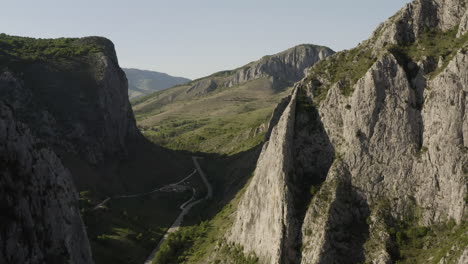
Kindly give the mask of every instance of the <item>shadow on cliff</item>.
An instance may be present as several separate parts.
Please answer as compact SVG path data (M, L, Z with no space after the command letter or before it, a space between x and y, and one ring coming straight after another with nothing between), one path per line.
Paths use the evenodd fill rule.
M296 257L292 256L286 256L290 259L297 259L300 264L302 257L300 249L303 243L301 228L304 223L304 219L312 198L324 183L328 175L332 174L330 170L334 161L339 159L325 129L317 109L311 100L303 89L299 89L298 94L294 140L295 150L295 176L290 184L295 196L295 216L298 221L298 227L296 227L297 241ZM339 175L338 184L336 188L336 199L331 202L325 233L325 240L322 257L318 263L359 263L364 261L363 246L369 235L369 230L366 220L369 215L369 209L365 201L358 194L351 184L351 176L347 169L343 169Z
M296 226L289 227L292 235L292 240L296 242L293 249L289 250L287 254L283 259L292 262L296 262L300 263L301 259L302 234L301 230L307 210L313 195L320 187L326 178L328 172L333 162L334 153L334 149L322 123L318 111L312 101L303 88L299 88L297 94L297 101L295 119L295 127L293 143L294 145L294 170L293 176L288 184L294 198L294 217L297 222Z
M322 252L318 263L365 263L364 243L369 239L369 227L367 220L370 214L370 210L366 201L352 185L351 180L351 175L346 168L341 170L337 177L337 185L335 190L336 196L334 200L331 204L328 213L328 219L326 224L325 239L324 243L322 247ZM346 165L341 165L342 169Z

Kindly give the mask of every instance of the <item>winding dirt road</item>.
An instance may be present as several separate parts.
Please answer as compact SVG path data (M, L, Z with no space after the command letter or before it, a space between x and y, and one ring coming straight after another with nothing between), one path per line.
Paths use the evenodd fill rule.
M207 193L205 197L198 200L194 201L196 193L196 191L193 187L193 194L191 198L186 202L180 206L181 212L172 225L166 232L164 236L150 255L144 263L145 264L151 264L156 254L160 247L170 234L177 231L182 223L184 217L190 210L194 206L208 199L212 198L213 189L211 185L207 179L205 174L202 170L198 162L199 157L192 156L192 159L196 168L196 171L198 171L207 189Z
M143 196L157 192L162 191L168 190L172 187L178 186L179 185L190 178L191 177L198 172L196 168L193 172L183 179L178 182L163 186L164 187L157 188L151 191L129 195L123 195L111 197L109 197L104 200L93 208L92 210L96 210L103 207L108 201L112 199L127 198L131 198Z

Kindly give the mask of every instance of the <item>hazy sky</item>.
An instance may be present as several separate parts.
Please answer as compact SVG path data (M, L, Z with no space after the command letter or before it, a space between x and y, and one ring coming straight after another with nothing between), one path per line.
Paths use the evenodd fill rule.
M114 41L121 66L159 71L190 78L198 78L217 71L235 68L269 54L273 54L302 43L310 43L328 46L336 51L351 48L368 37L377 26L405 5L409 0L223 0L78 0L0 0L2 13L0 17L0 32L15 35L47 38L54 37L77 37L95 35L104 36Z

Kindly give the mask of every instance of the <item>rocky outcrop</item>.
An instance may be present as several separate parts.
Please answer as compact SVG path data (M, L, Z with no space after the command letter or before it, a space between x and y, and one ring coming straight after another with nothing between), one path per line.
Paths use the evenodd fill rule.
M0 230L0 263L93 263L85 229L80 216L76 186L99 190L121 183L123 177L105 178L109 173L103 164L116 164L125 157L133 142L143 142L143 138L137 129L127 94L127 81L124 73L119 67L113 44L109 40L98 37L75 39L41 40L2 35L0 40L4 48L0 57L0 191L2 210L2 226ZM107 187L94 185L108 182ZM7 46L10 41L16 42L15 46ZM43 49L49 49L49 54Z
M232 154L247 150L260 143L268 125L268 120L274 108L289 91L297 81L304 77L305 70L327 56L332 55L333 51L326 47L304 44L292 48L274 55L264 57L234 70L218 72L209 76L150 95L133 102L133 108L137 116L139 127L144 131L152 130L157 133L147 133L152 140L169 148L175 148L195 152L197 151L222 154ZM178 120L192 124L193 128L189 131L174 127L171 123L177 115ZM162 133L161 128L167 125L173 130L178 133ZM241 126L233 117L241 117L247 122L241 121ZM223 127L232 124L234 129L227 131ZM188 135L195 135L198 139L194 140Z
M444 31L454 28L459 25L459 36L466 32L466 13L468 5L466 0L417 0L408 4L396 14L377 28L370 40L375 48L381 48L389 44L402 44L414 42L425 30L432 29L438 29Z
M235 70L233 75L224 83L224 86L229 87L252 80L264 77L272 78L273 85L277 88L282 85L293 83L301 79L304 75L304 71L319 61L335 53L330 49L325 47L310 45L300 45L271 56L266 56L260 60L251 63L239 69Z
M145 101L156 103L160 106L154 105L151 109L179 100L207 95L215 91L240 85L259 79L264 79L269 81L268 87L275 92L281 91L291 86L305 76L305 70L321 60L333 54L334 51L326 47L307 44L302 44L274 55L266 56L259 60L233 70L219 72L203 78L192 81L184 85L167 90L163 93L147 98L143 101L139 101L135 108L139 110L138 104L145 105ZM265 89L262 86L257 89Z
M16 121L11 108L0 102L0 201L2 213L0 219L2 224L0 230L0 262L13 264L20 263L64 263L85 264L92 263L91 253L85 229L80 217L78 205L78 195L73 185L69 171L63 167L59 158L44 143L33 136L26 125Z
M102 48L103 51L63 61L37 62L24 64L21 69L3 71L0 75L0 95L1 99L8 102L16 111L20 120L29 125L33 133L50 144L54 148L76 153L92 164L96 164L103 161L106 156L119 155L126 152L125 142L130 138L134 138L139 136L127 94L127 82L124 72L119 68L113 45L108 39L95 37L76 39L75 45L92 44Z
M296 103L295 94L279 119L277 124L272 130L270 138L265 144L258 160L258 165L255 170L253 178L243 197L249 197L240 201L229 240L243 246L246 251L254 251L261 260L266 263L278 263L289 246L284 244L285 238L288 234L289 228L296 224L292 214L291 191L288 186L293 168L291 141L293 140L294 118Z
M468 122L466 117L468 84L468 47L463 32L466 1L439 1L421 0L409 4L376 31L373 37L354 50L340 54L337 65L329 64L329 58L312 69L311 75L320 72L321 76L308 76L298 83L291 99L302 106L286 108L261 153L254 176L238 207L232 230L227 236L229 241L239 244L247 254L255 253L263 263L393 263L398 257L398 247L394 232L400 222L408 226L427 226L444 224L453 219L458 225L466 225L467 168L468 164L467 146ZM457 38L451 52L437 66L433 57L395 51L392 45L414 43L427 27L436 28L440 31L455 31ZM350 56L366 49L376 58L362 76L347 76L347 82L338 79L331 67L344 67ZM453 247L443 259L463 259L466 245ZM309 116L309 122L299 122L301 116ZM310 196L304 191L310 189ZM319 129L312 133L314 126Z

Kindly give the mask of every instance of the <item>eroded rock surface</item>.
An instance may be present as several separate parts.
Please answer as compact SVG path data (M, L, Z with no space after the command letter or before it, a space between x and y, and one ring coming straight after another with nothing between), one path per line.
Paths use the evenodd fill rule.
M78 205L78 195L74 187L69 171L63 167L59 158L44 143L33 136L26 125L16 121L11 108L0 102L0 199L2 213L0 217L1 221L0 238L0 262L13 264L20 263L65 263L84 264L93 263L90 248L85 229L80 216Z
M458 39L465 39L466 23L466 1L419 0L411 3L378 28L372 37L356 49L371 50L366 56L375 56L375 61L356 82L327 79L326 75L306 77L296 85L291 102L306 101L303 96L314 102L310 107L287 107L263 150L252 180L239 205L229 240L242 246L245 253L257 255L261 263L394 263L396 246L394 235L389 230L403 220L410 225L427 226L446 223L452 220L459 224L466 224L467 167L468 163L467 146L468 122L466 117L468 84L468 63L467 42L454 48L453 55L437 58L422 56L419 61L413 61L392 49L390 44L396 45L414 43L428 27L443 31L455 30ZM463 259L467 245L458 244L448 252L446 259ZM298 123L298 116L314 113L318 114L314 122ZM306 125L315 124L323 129L324 133L304 133ZM311 188L310 196L298 195L301 184ZM303 215L297 214L304 199L308 204ZM330 85L324 96L316 93L326 85ZM318 175L307 177L304 168ZM315 177L316 181L304 180ZM341 58L348 56L344 51ZM299 230L300 236L293 235Z

